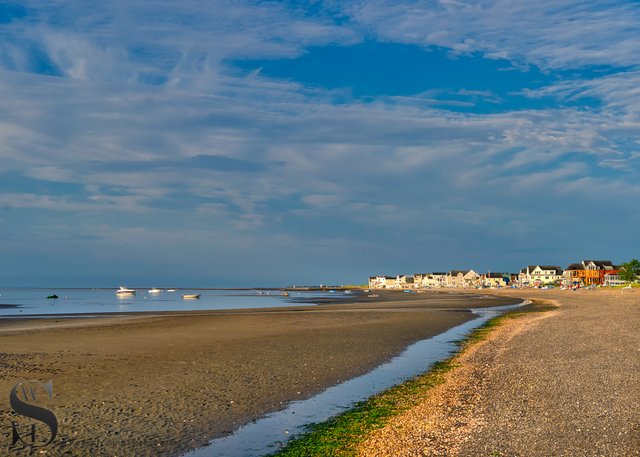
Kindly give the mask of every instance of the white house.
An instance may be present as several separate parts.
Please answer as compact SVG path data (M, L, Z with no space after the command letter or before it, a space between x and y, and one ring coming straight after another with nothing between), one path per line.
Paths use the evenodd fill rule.
M625 284L628 282L621 279L618 272L614 273L612 272L608 272L604 274L604 282L603 284L607 286L616 286Z
M399 289L412 288L414 285L414 280L413 276L407 275L388 276L384 275L378 275L369 277L369 288L374 289Z
M519 278L521 285L538 286L546 284L553 284L563 279L563 272L562 268L555 266L534 265L530 265L525 268L527 269L522 269L520 273Z
M396 277L390 276L379 275L377 276L373 276L369 277L369 288L374 289L381 289L390 288L395 285Z

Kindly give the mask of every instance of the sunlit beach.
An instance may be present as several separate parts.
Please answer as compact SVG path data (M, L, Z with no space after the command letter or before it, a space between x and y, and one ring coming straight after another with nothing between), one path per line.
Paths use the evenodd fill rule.
M289 2L245 0L105 0L100 2L11 0L0 3L0 456L318 457L637 456L640 451L640 266L638 246L640 187L640 3L631 1L367 0Z

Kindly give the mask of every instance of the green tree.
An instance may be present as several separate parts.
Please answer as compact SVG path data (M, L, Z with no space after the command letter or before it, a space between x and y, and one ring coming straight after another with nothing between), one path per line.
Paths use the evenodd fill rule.
M619 275L622 280L627 281L635 281L640 274L640 261L636 259L632 259L632 260L626 263L622 264Z

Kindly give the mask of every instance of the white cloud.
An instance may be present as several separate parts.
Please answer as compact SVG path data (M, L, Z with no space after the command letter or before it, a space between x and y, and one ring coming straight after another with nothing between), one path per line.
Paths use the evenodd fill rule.
M535 64L544 69L575 68L597 65L636 66L639 60L640 44L637 39L637 25L640 21L640 8L633 2L610 2L575 0L545 0L533 2L526 0L484 0L473 2L418 0L402 2L379 0L375 1L358 1L345 4L345 10L359 26L383 39L396 42L442 47L461 53L479 52L491 58L512 60L516 64L524 65Z

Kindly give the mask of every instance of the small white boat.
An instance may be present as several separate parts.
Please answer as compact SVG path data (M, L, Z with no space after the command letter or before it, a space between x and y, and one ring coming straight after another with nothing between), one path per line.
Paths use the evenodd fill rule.
M167 292L176 292L176 289L166 289Z
M149 289L148 292L150 294L158 294L162 292L162 290L154 287L154 288Z
M285 291L283 291L281 295L285 297L288 297L289 296L289 292Z
M182 297L184 299L198 299L200 298L200 294L183 294Z
M135 289L130 289L123 286L120 286L118 290L116 292L117 295L122 296L129 295L133 295L137 292L136 291Z

